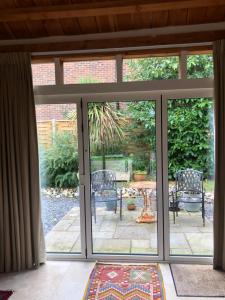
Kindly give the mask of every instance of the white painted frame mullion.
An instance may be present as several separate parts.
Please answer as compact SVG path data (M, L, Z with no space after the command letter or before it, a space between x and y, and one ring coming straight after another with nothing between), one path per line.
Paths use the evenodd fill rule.
M174 99L197 98L202 98L213 97L213 89L206 89L197 91L193 90L177 91L173 91L162 94L162 137L163 145L162 143L163 151L163 188L164 210L164 245L165 261L172 263L212 263L213 259L212 257L200 256L175 255L170 255L170 231L169 208L169 198L168 194L169 190L168 171L168 118L167 103L169 99Z

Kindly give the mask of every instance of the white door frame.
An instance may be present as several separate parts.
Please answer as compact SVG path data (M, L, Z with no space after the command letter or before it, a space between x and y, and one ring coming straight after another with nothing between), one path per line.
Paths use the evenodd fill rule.
M167 136L167 99L172 98L183 98L191 97L195 98L202 97L213 97L213 79L185 79L183 80L164 80L144 82L101 84L91 84L47 86L34 87L35 101L36 104L55 104L76 103L78 111L78 130L79 152L80 196L81 238L82 250L81 254L72 254L68 253L62 254L48 254L48 259L58 259L79 260L88 258L90 260L98 259L105 260L151 261L186 262L192 262L205 263L212 262L212 257L207 257L169 256L169 224L167 200L168 196ZM159 225L158 229L160 241L158 242L159 252L159 256L154 256L134 255L130 256L122 255L100 255L92 254L91 233L90 196L86 191L90 188L90 178L86 175L89 171L89 155L88 127L87 120L87 103L95 101L107 101L112 101L156 100L157 120L156 126L158 137L157 147L158 155L157 170L158 182L161 186L158 187L158 197L160 197L159 212L164 210L164 226ZM82 123L81 118L87 121ZM164 203L161 202L164 197Z
M153 93L149 92L148 93L144 92L145 93L136 94L135 96L130 93L130 96L118 95L116 96L112 95L90 96L83 99L83 110L84 130L84 151L85 155L84 159L85 163L86 185L85 193L86 197L86 221L87 243L87 259L104 260L112 260L141 261L159 261L163 260L163 221L162 188L162 183L161 150L161 98L160 94ZM88 103L93 102L112 102L118 101L122 102L131 101L137 101L139 100L155 100L156 108L156 144L157 166L157 200L158 224L157 228L158 248L158 255L141 255L119 254L98 254L92 253L92 225L90 188L91 184L90 179L90 155L89 142L88 119Z

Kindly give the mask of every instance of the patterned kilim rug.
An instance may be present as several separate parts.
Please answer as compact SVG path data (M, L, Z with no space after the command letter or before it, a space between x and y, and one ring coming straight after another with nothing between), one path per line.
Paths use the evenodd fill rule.
M9 299L9 297L14 293L11 291L0 291L0 300L5 300Z
M90 276L88 284L83 300L153 300L161 300L165 299L165 294L163 289L163 285L161 273L159 267L159 265L155 264L138 265L106 264L97 263Z

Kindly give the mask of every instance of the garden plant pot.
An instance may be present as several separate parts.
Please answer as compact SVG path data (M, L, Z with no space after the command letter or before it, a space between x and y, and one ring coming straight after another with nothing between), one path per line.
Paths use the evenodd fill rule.
M106 206L106 210L109 211L114 211L116 207L116 202L114 201L107 201L109 202L105 202Z
M127 209L131 211L131 210L135 210L136 209L136 205L134 204L128 204L127 207Z
M193 202L194 203L184 203L184 209L189 212L197 212L201 210L201 205L202 205L201 203L197 203Z
M142 173L138 174L140 173L134 173L133 176L134 181L145 181L146 179L146 175L148 174L142 174L144 173L140 174Z

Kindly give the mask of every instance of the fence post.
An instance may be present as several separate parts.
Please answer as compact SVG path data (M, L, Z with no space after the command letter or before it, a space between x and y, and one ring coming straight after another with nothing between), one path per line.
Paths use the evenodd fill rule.
M51 123L52 127L52 144L56 143L55 142L56 127L56 120L54 119L53 118Z

